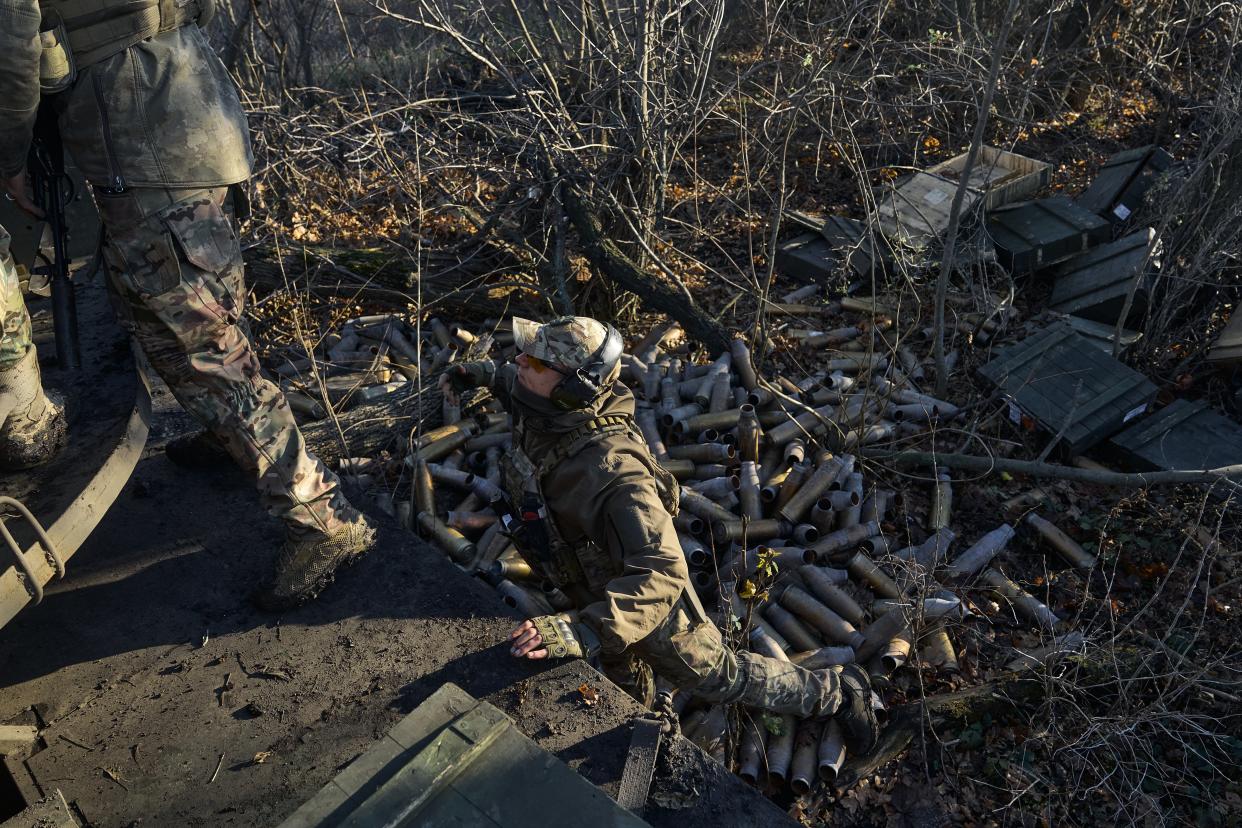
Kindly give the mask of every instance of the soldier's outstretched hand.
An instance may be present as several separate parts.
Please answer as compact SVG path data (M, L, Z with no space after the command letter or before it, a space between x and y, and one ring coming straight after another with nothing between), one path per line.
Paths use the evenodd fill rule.
M511 635L511 655L521 658L541 659L548 657L548 651L543 646L543 641L532 620L528 619L514 629Z

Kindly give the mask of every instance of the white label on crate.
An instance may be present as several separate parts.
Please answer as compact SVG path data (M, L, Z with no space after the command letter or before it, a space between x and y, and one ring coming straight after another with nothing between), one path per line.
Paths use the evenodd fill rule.
M1131 210L1123 204L1118 204L1113 211L1117 218L1123 221L1127 219L1131 214Z
M1008 402L1008 414L1009 418L1014 424L1021 425L1022 413L1021 409L1014 402Z
M1144 403L1126 413L1123 419L1123 423L1126 423L1142 414L1146 411L1148 406Z
M949 197L947 193L941 190L929 190L922 199L930 205L936 205L941 203Z

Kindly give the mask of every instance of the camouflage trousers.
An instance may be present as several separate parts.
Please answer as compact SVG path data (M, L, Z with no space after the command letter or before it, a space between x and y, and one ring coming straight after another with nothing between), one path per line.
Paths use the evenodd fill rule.
M654 671L684 691L689 691L708 701L725 704L740 704L781 714L792 714L803 718L831 716L841 703L839 679L832 670L810 671L787 662L748 652L735 652L725 645L717 628L710 621L691 617L696 613L683 599L662 625L628 650L651 666Z
M240 245L224 205L227 187L193 190L135 188L116 194L96 189L95 196L106 235L105 256L111 300L122 323L182 406L218 437L238 464L256 479L261 501L269 513L282 519L292 533L334 532L357 515L340 491L338 478L308 451L283 392L262 375L242 318L246 293Z
M17 270L9 250L11 235L0 226L0 314L3 314L0 335L0 370L7 368L23 357L31 346L31 323L21 290Z

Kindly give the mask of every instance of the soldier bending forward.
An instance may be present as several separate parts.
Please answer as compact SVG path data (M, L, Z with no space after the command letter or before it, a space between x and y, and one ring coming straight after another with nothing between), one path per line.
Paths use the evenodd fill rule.
M588 317L561 317L543 325L515 317L513 327L519 353L515 366L476 361L451 368L439 381L446 395L477 386L490 386L514 419L513 449L503 458L504 484L512 504L525 515L546 511L544 555L524 549L522 554L544 559L527 561L551 578L578 607L580 622L571 624L556 616L532 617L512 632L512 655L531 659L599 656L606 675L650 707L654 690L651 669L679 687L713 702L734 703L805 717L836 717L852 750L865 753L878 735L868 677L859 666L813 671L750 652L732 652L705 613L691 584L665 497L676 491L676 483L653 459L634 422L634 396L618 379L623 342L615 329Z

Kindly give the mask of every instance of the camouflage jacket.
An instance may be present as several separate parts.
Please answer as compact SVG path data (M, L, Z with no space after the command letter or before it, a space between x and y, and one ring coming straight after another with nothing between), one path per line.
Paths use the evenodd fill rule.
M641 640L663 623L682 596L693 592L672 518L662 503L651 468L651 456L645 444L627 434L612 434L590 442L585 448L546 471L540 483L549 516L561 538L576 551L588 578L584 591L590 602L580 601L580 618L598 634L604 653L618 653ZM517 386L514 366L508 365L495 372L492 388L515 418L515 443L537 467L562 441L563 437L592 419L606 415L634 416L634 396L619 382L590 409L564 413Z
M80 68L74 85L53 97L64 145L93 186L113 188L140 187L192 188L222 186L247 179L252 163L248 129L235 87L199 27L192 23L144 40L98 63ZM55 0L0 0L0 175L11 177L24 167L40 97L39 75L41 7L57 7Z

